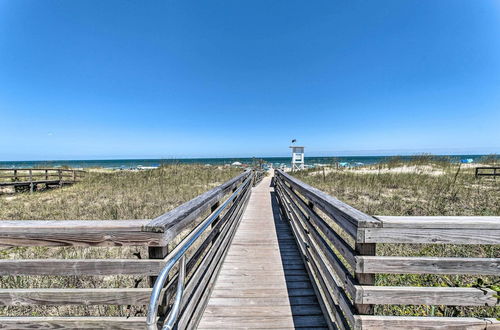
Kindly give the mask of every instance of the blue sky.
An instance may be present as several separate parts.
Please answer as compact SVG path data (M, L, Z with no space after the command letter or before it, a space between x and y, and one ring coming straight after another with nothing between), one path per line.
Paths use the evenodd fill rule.
M500 1L472 0L284 1L182 1L0 0L0 160L119 158L139 158L273 156L287 155L291 138L306 146L306 155L400 154L425 152L440 153L500 153Z

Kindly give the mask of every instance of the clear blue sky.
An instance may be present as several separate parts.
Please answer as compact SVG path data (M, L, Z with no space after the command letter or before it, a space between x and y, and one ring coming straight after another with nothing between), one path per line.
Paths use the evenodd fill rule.
M279 1L208 1L166 0L156 1L0 0L0 160L116 158L278 156L287 155L289 142L293 137L306 146L306 155L377 154L430 152L435 153L500 153L500 0L433 0L355 1L351 0Z

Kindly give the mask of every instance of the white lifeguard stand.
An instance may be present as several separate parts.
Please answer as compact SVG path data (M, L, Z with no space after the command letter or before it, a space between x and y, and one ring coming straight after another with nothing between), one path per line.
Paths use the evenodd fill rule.
M297 146L293 145L289 147L292 149L292 171L296 170L300 170L304 169L304 147L302 146Z

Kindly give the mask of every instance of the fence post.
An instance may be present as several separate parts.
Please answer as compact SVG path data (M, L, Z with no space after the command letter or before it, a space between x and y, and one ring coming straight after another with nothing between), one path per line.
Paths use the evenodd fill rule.
M77 182L76 181L76 172L77 171L73 170L73 183Z
M63 184L62 181L62 170L60 169L58 169L59 185L61 188Z
M45 180L48 181L49 180L48 173L48 169L45 169Z
M29 173L30 189L30 193L33 193L34 189L33 179L32 174L32 169L29 169Z
M163 259L169 254L168 242L166 246L156 247L148 247L148 255L149 259ZM167 314L167 306L163 305L160 301L160 305L158 309L158 315L162 316ZM150 276L149 279L149 285L152 289L157 278L157 276ZM165 297L163 301L166 301L168 305L169 297Z
M376 243L355 243L355 250L358 255L363 256L375 256L376 252ZM375 285L375 275L373 274L359 273L355 272L355 277L360 285ZM374 314L374 305L364 304L355 304L355 307L358 314L367 315Z
M14 169L14 181L18 181L17 174L17 169Z

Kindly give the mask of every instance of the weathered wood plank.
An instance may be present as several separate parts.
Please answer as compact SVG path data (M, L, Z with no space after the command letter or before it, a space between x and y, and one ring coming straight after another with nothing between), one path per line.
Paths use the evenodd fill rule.
M500 244L500 229L464 229L438 228L434 229L418 228L414 229L410 228L359 228L357 241L360 243L404 243L427 244L465 244L474 245L483 244L487 245L496 244Z
M462 258L428 257L367 256L357 256L356 272L365 273L385 273L408 274L453 274L496 275L500 274L500 258Z
M282 282L283 274L265 275L256 275L252 276L238 275L233 275L225 274L218 277L218 280L222 282L229 282L237 284L240 283L258 283L263 281L267 281L271 283L278 282ZM306 275L290 275L284 274L286 283L297 282L309 282L309 277Z
M318 304L313 305L297 305L293 306L287 305L263 306L232 306L228 309L227 306L215 306L211 305L206 308L204 313L206 317L217 316L223 316L232 317L237 316L246 317L256 317L273 315L276 316L292 316L315 315L322 315L322 312Z
M257 290L266 289L301 289L312 288L311 284L309 280L305 281L285 282L278 281L244 282L218 281L214 288L219 289L230 289L236 287L243 289L253 289Z
M497 305L496 292L490 289L484 288L446 287L395 287L373 286L356 286L356 293L355 302L361 304L382 304L405 305L443 305L466 306L493 306Z
M0 276L12 275L16 276L21 275L46 275L69 276L94 275L154 275L158 274L165 264L164 260L130 259L68 259L64 260L58 259L38 259L14 260L2 259L0 262Z
M233 298L226 297L222 298L210 297L210 306L236 306L240 307L247 306L282 306L305 305L313 305L317 306L318 302L315 295L310 296L304 296L282 297L255 297L251 298L245 297L231 297ZM220 280L220 277L217 279Z
M0 246L113 246L136 245L160 246L164 244L165 240L162 234L142 232L141 227L150 220L2 220L0 223Z
M211 327L215 325L219 328L257 327L264 328L271 328L275 325L284 325L293 326L298 318L319 318L321 322L315 321L318 326L326 326L313 290L305 269L289 226L279 216L279 212L272 212L278 205L272 205L271 198L270 177L265 177L259 185L253 190L249 205L245 211L214 288L198 328ZM300 321L305 327L315 323L310 320ZM275 321L280 318L287 319Z
M144 305L148 304L151 293L151 288L125 288L103 289L94 288L90 289L0 289L0 305L98 305Z
M238 329L243 328L247 329L251 328L262 329L263 327L268 329L299 328L318 329L327 327L323 316L319 315L315 316L299 316L295 317L285 316L270 316L265 316L216 316L204 317L199 324L198 329Z
M376 218L382 221L382 227L387 228L412 228L414 229L419 228L434 229L441 228L464 229L500 229L500 216L376 216Z
M30 329L114 329L133 330L145 328L145 317L131 317L127 318L123 317L0 317L0 327L3 329L19 330Z
M500 322L492 318L476 318L454 317L414 317L392 316L382 316L360 315L356 317L356 324L355 329L359 330L364 329L376 330L395 329L462 329L473 330L500 329Z
M152 220L143 226L143 231L166 233L166 239L169 240L176 236L189 225L192 221L196 219L211 208L216 203L228 192L251 175L251 171L246 171L221 185L210 190L204 193L168 212Z

